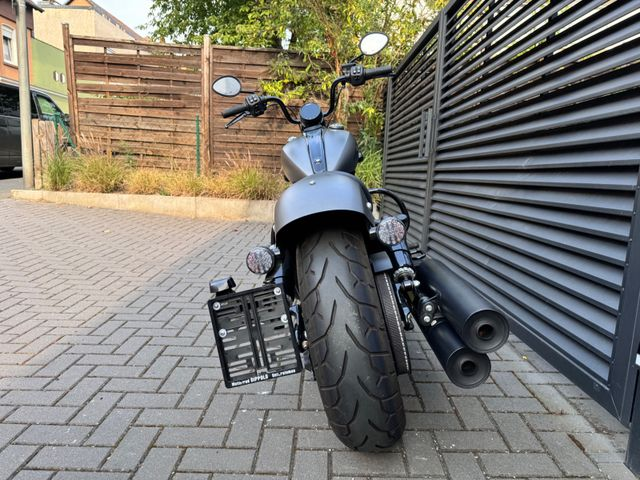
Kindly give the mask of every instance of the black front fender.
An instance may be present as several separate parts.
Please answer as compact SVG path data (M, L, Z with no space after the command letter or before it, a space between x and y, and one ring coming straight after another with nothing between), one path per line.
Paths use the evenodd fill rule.
M371 197L362 182L353 175L342 172L325 172L305 177L295 183L284 192L278 201L275 208L275 233L277 242L281 243L283 237L287 237L293 226L320 217L343 215L362 219L364 225L369 226L373 225L375 221L371 209Z

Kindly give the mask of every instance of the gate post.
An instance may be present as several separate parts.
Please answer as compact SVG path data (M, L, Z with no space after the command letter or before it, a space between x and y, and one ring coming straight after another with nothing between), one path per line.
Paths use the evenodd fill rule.
M213 167L212 163L213 153L212 155L211 129L211 44L209 35L203 36L203 43L201 51L201 78L202 84L201 113L200 117L202 122L201 128L202 142L202 155L204 167L203 170L206 173L210 173Z

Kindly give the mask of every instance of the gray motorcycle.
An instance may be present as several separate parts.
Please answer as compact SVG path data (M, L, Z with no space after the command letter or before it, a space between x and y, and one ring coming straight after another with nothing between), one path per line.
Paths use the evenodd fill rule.
M365 55L377 55L389 41L383 33L370 33L360 41L361 55L342 67L342 74L331 86L328 110L323 112L318 103L305 103L296 115L278 97L249 94L242 104L223 111L223 118L233 117L227 128L248 116L259 117L275 104L289 122L300 126L301 136L290 139L282 150L282 169L291 186L283 193L276 205L270 245L252 248L245 260L250 271L265 276L263 287L236 293L233 277L210 281L212 297L208 304L226 387L231 388L301 372L305 368L315 376L329 424L341 441L350 448L372 452L389 448L401 437L405 427L405 415L397 376L412 371L404 332L418 325L453 384L469 389L484 383L490 372L489 354L505 343L510 331L505 317L450 269L407 245L405 236L410 224L408 209L397 195L386 189L368 190L354 174L361 157L354 137L340 125L327 122L336 107L340 88L347 84L358 86L372 79L392 76L394 70L389 66L367 69L360 62ZM216 79L212 89L222 96L233 97L241 93L241 82L231 75ZM372 195L381 195L398 214L375 218Z

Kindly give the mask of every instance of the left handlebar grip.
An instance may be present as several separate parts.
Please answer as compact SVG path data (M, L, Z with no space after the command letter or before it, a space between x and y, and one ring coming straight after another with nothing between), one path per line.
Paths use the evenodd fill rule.
M222 117L225 118L238 115L247 111L248 107L245 103L240 105L232 106L232 107L225 109L222 113Z

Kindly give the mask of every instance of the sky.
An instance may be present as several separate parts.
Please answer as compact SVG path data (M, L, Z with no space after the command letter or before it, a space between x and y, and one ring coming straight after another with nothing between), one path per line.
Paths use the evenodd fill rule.
M146 36L150 33L138 27L148 21L147 17L153 0L92 0L142 35Z

